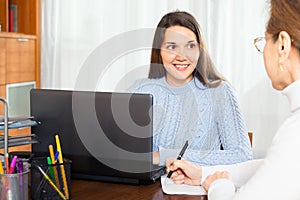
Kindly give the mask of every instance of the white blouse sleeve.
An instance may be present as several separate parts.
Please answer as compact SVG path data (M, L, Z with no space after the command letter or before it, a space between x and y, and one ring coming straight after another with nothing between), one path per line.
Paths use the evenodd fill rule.
M202 181L204 181L208 175L215 173L213 172L222 171L228 171L231 175L235 184L235 187L239 188L240 187L246 183L250 177L254 174L257 169L261 164L263 160L264 159L255 159L257 160L252 160L236 164L230 165L229 165L207 166L202 168Z
M219 179L215 181L210 185L208 193L208 199L211 200L231 200L235 193L235 189L234 183L227 179Z

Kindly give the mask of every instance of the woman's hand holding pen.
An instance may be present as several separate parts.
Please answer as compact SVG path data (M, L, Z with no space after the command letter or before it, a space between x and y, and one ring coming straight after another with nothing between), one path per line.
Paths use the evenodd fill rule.
M173 171L171 178L172 179L174 183L179 184L200 185L201 185L202 173L202 167L195 164L184 159L178 160L174 158L171 158L166 160L166 166L167 174L169 171Z

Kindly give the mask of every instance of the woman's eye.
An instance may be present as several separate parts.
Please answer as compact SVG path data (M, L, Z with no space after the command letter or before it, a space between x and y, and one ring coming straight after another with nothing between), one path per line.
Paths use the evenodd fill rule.
M165 47L169 50L174 50L176 46L174 45L168 45Z
M192 43L188 44L188 48L190 48L191 49L196 47L196 45L197 44Z

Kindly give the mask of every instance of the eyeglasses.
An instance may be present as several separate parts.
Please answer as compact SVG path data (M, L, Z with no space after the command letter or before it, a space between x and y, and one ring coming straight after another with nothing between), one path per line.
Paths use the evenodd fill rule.
M266 43L265 37L259 37L254 39L254 44L256 48L259 52L263 53L264 48Z

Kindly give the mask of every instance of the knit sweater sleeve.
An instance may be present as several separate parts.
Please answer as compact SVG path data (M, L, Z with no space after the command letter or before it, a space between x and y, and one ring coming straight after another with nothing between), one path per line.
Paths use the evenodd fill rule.
M228 83L224 83L218 87L218 88L212 96L214 100L214 112L215 116L214 119L217 126L220 141L223 149L212 149L207 151L191 149L188 148L186 152L183 157L191 161L203 166L215 165L224 164L232 164L246 161L252 159L252 153L248 136L244 120L239 107L239 104L232 88ZM161 149L160 152L160 164L164 163L166 158L171 157L176 157L176 153L180 151L180 149Z

